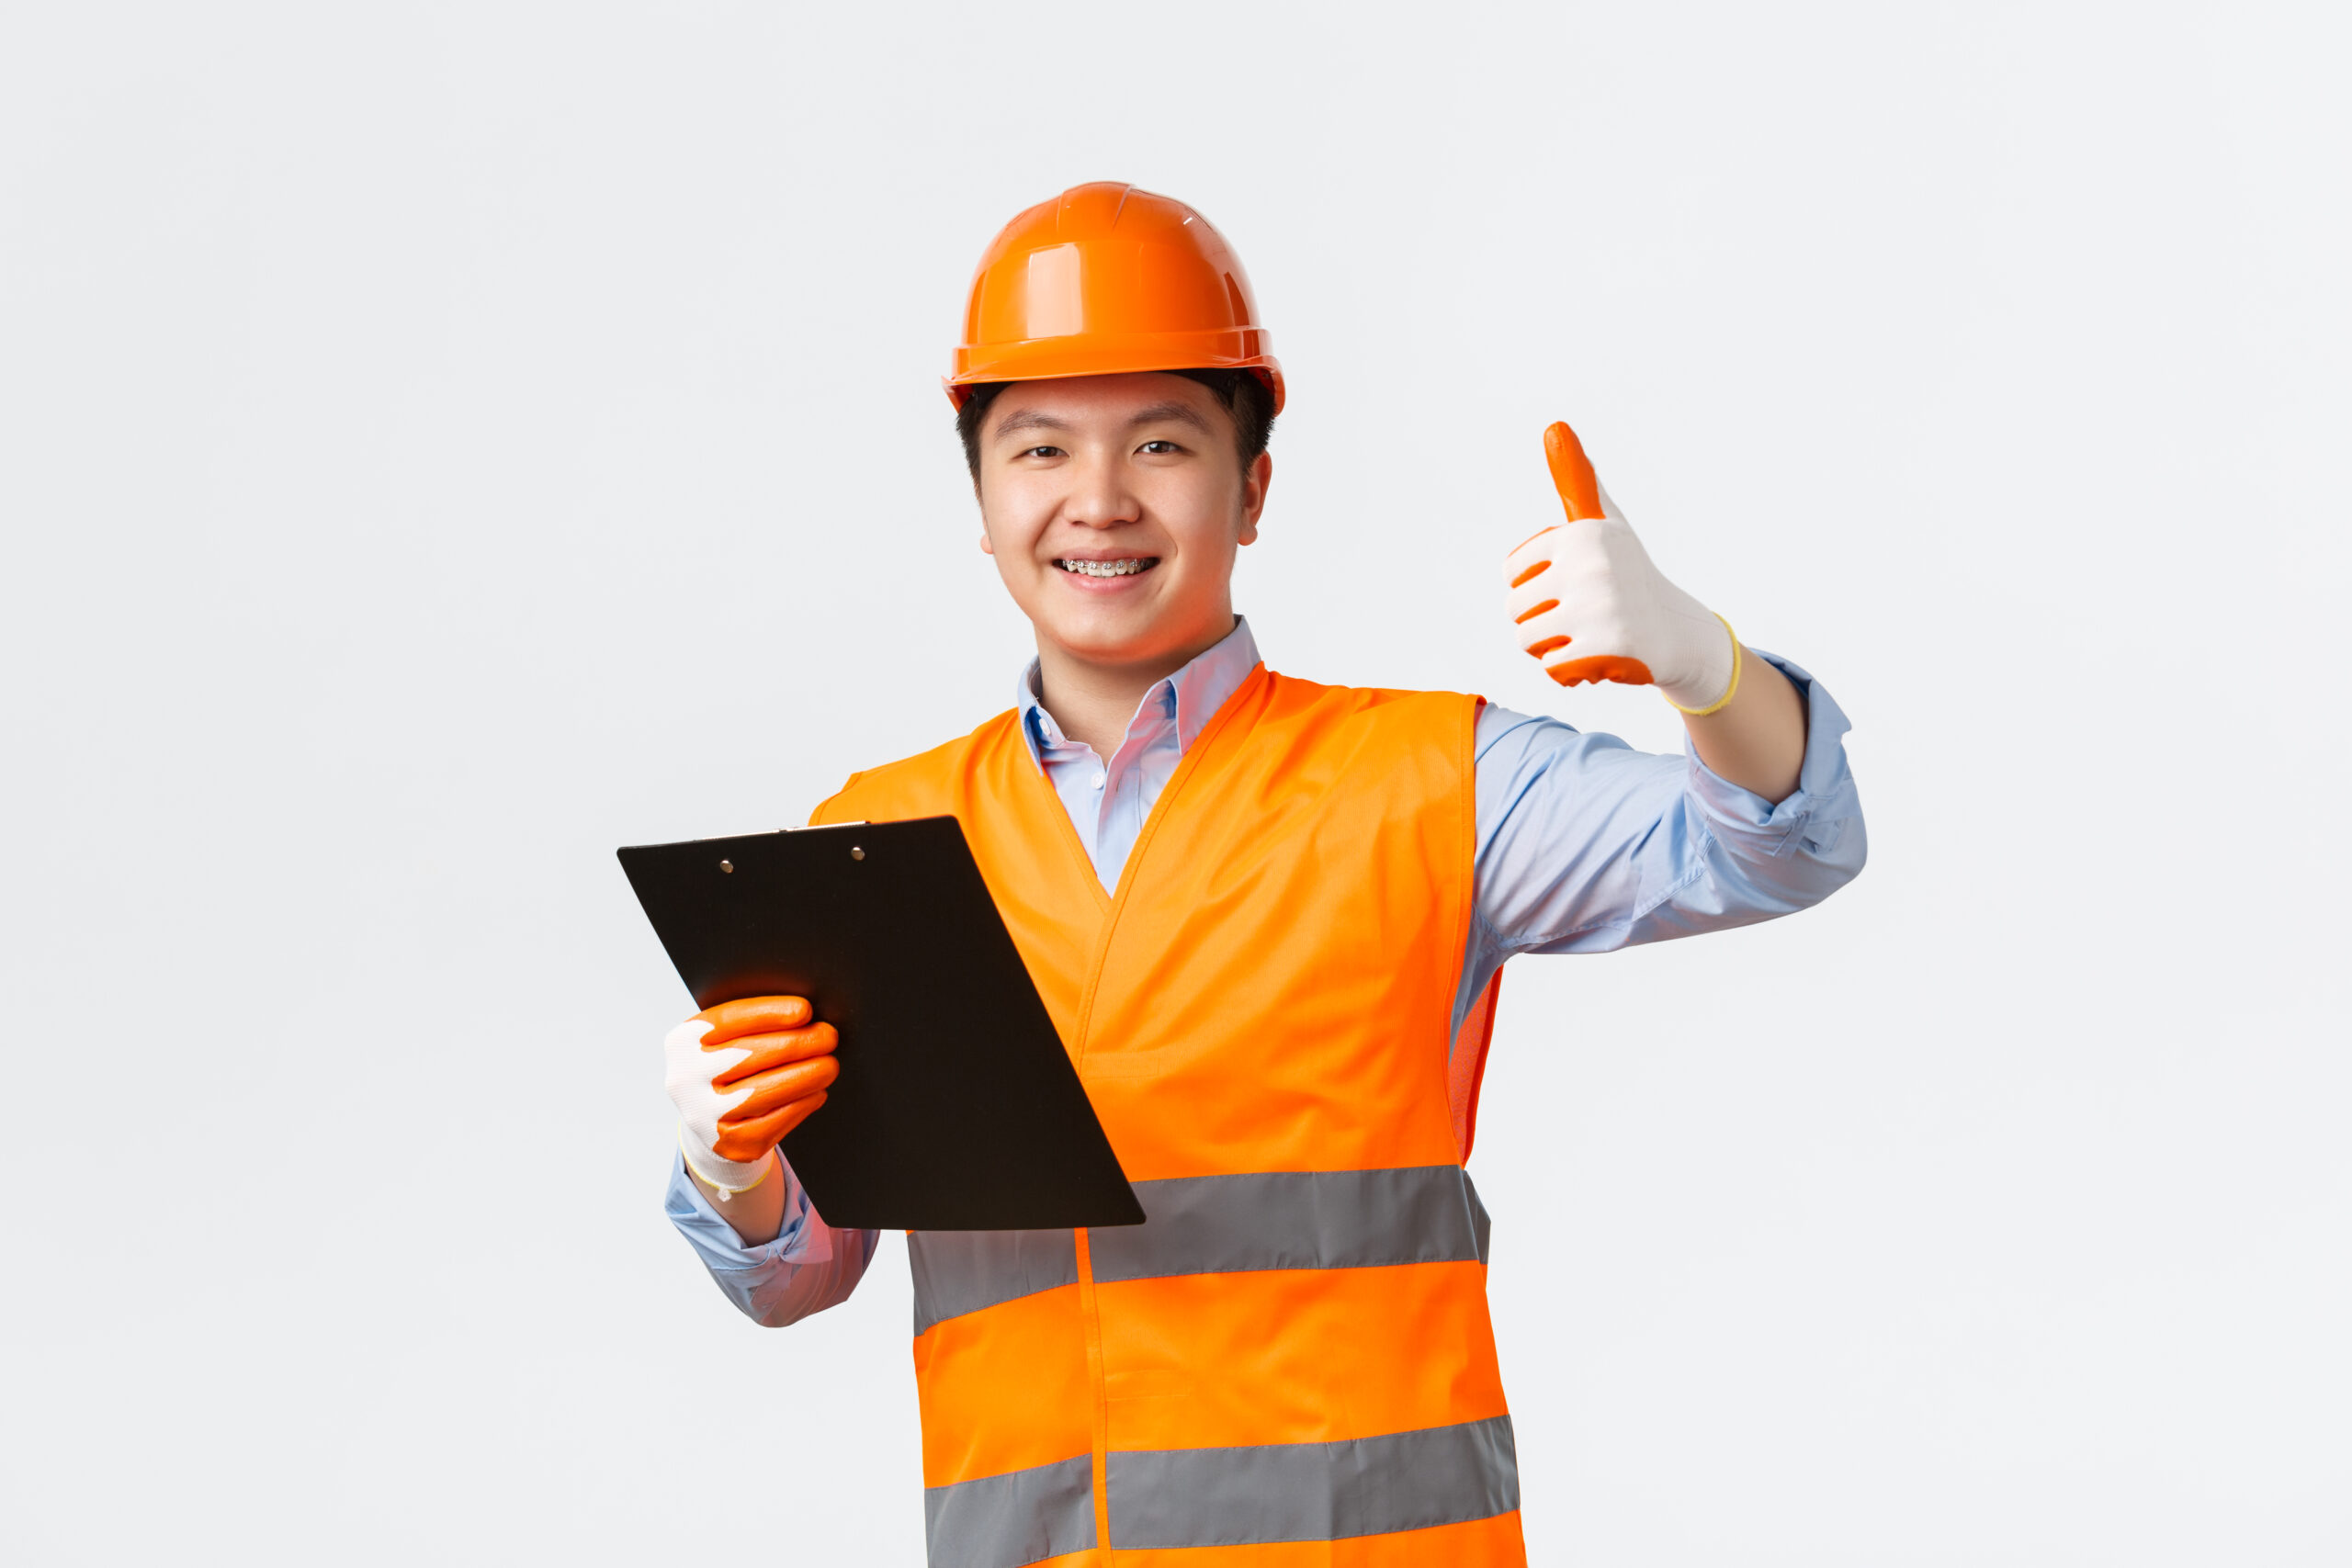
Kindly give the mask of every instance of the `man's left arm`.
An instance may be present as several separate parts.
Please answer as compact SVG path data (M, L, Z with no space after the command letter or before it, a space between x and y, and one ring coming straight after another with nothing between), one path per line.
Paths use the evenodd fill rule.
M1774 799L1723 776L1694 748L1692 756L1638 752L1612 735L1579 731L1560 721L1488 705L1479 716L1476 739L1477 913L1469 959L1477 979L1513 953L1589 953L1757 923L1816 905L1859 874L1867 856L1867 839L1860 797L1842 741L1849 724L1833 696L1802 667L1776 656L1743 649L1750 671L1770 671L1798 708L1800 742L1795 784Z
M1530 538L1510 556L1510 608L1522 645L1561 685L1601 681L1653 685L1682 714L1692 752L1689 759L1636 753L1611 737L1581 734L1560 723L1489 708L1480 718L1478 740L1480 928L1469 954L1474 970L1517 952L1592 952L1755 922L1815 904L1858 874L1866 851L1859 801L1841 742L1849 725L1834 701L1800 667L1741 646L1726 623L1662 576L1597 482L1572 432L1562 423L1546 432L1546 454L1569 521Z

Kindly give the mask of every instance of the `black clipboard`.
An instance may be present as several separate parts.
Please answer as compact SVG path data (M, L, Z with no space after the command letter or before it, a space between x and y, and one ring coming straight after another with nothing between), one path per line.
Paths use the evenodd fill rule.
M839 1033L840 1074L823 1106L785 1138L780 1147L822 1219L837 1227L958 1230L1057 1228L1140 1224L1145 1217L953 816L619 849L621 867L698 1009L757 995L802 995Z

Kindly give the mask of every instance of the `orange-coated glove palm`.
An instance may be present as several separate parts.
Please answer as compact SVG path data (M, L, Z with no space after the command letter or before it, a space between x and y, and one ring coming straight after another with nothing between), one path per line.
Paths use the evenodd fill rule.
M836 1032L831 1024L813 1022L809 1002L797 997L761 997L719 1004L675 1026L664 1039L668 1090L681 1115L681 1145L687 1166L708 1185L729 1196L757 1184L766 1171L766 1156L788 1132L824 1103L826 1089L837 1077Z
M1685 713L1710 713L1728 701L1736 685L1737 645L1727 624L1663 576L1600 487L1572 429L1557 422L1545 431L1545 455L1569 522L1542 530L1509 557L1510 608L1522 646L1563 686L1591 681L1653 685Z

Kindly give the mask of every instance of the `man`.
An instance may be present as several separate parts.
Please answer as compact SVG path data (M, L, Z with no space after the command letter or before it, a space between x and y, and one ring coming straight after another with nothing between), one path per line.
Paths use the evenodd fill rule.
M982 258L951 384L989 553L1037 638L1012 710L933 751L854 776L814 821L956 816L1149 1218L1122 1230L911 1235L931 1562L947 1568L1054 1563L1521 1564L1517 1466L1485 1303L1487 1220L1464 1171L1498 968L1514 953L1586 953L1751 923L1817 902L1860 871L1865 842L1836 705L1798 668L1754 652L1655 568L1560 424L1545 445L1570 521L1526 540L1507 562L1518 635L1557 680L1648 682L1684 713L1692 757L1657 757L1462 695L1326 688L1267 671L1230 600L1237 551L1254 541L1272 474L1265 443L1283 387L1238 260L1199 215L1168 198L1106 183L1078 187L1014 219ZM672 1031L665 1047L683 1133L668 1211L738 1306L777 1326L845 1299L873 1254L875 1234L831 1230L810 1208L774 1145L824 1101L834 1036L798 998L762 998L717 1007Z

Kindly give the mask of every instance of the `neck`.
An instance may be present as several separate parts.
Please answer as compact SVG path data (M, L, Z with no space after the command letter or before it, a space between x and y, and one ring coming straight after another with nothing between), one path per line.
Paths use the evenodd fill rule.
M1221 627L1203 639L1163 656L1131 663L1111 663L1087 659L1039 637L1038 644L1040 702L1065 736L1088 745L1107 762L1123 744L1128 724L1148 691L1231 633L1237 622L1228 612Z

